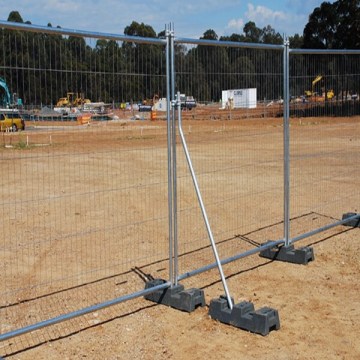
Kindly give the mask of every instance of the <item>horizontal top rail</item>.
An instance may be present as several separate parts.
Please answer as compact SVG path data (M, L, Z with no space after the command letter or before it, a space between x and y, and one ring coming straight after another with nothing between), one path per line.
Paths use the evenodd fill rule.
M284 45L264 44L257 43L239 42L228 41L214 40L201 39L181 38L175 38L175 43L189 44L209 46L233 47L244 48L260 49L277 50L282 51L284 48Z
M352 54L356 55L360 55L360 50L350 49L289 49L290 54L299 54L310 55L312 54L317 55L315 54L324 55L348 55Z
M156 44L161 45L166 45L166 39L156 38L151 38L121 34L106 33L64 28L27 24L0 20L0 28L12 30L20 30L32 32L38 32L56 35L67 35L71 36L122 41L128 41L138 43ZM177 36L174 40L175 43L190 44L208 46L235 47L241 48L262 49L283 51L285 45L263 44L257 43L239 42L203 39L183 38ZM289 52L293 54L339 54L353 54L358 55L360 54L360 50L350 49L289 49Z
M91 38L111 40L118 41L123 41L139 43L153 44L162 45L166 45L166 39L152 38L148 38L137 36L125 35L106 33L86 31L83 30L67 29L57 27L43 26L28 24L19 23L0 20L0 28L4 29L15 30L19 30L33 32L38 32L56 35L67 35L71 36Z

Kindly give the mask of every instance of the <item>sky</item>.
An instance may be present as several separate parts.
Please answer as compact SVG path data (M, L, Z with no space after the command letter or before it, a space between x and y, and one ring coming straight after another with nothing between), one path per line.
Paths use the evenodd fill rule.
M170 24L174 30L175 36L185 38L200 38L208 28L214 30L219 37L234 34L243 34L243 25L250 21L254 22L259 29L269 25L282 35L291 36L297 33L301 35L310 15L325 0L209 0L205 1L185 0L133 0L129 1L115 0L25 0L18 0L6 1L0 0L0 20L7 20L10 11L18 11L24 20L36 25L47 26L49 22L54 27L59 26L63 28L117 34L123 34L125 27L129 25L134 21L150 25L158 33L162 31Z

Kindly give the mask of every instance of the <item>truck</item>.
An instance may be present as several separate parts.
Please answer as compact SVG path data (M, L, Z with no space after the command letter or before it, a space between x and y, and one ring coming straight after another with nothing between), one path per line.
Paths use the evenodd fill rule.
M24 120L17 109L7 109L1 110L0 108L0 131L10 131L15 132L19 130L25 130L25 122Z
M195 100L193 96L187 96L184 94L180 94L180 103L181 109L187 110L191 110L197 106L196 100Z
M141 103L138 104L138 110L139 112L152 111L166 111L167 107L167 102L166 98L161 98L160 99L158 95L155 95L153 99L148 100L150 99L145 100ZM191 110L197 106L196 100L195 100L193 96L187 96L184 94L180 94L180 103L181 109L186 110Z

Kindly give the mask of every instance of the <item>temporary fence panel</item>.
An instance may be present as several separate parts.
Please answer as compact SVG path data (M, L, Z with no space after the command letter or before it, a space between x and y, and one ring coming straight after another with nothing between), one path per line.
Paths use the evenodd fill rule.
M290 106L290 218L305 217L301 220L293 221L290 226L290 233L292 238L296 238L302 234L318 229L341 220L344 213L357 213L359 209L359 194L356 188L360 170L359 148L360 130L359 124L360 110L359 92L360 88L360 51L317 51L295 50L290 52L290 80L289 85L291 97Z
M8 108L16 104L25 120L25 131L13 132L7 124L1 135L2 146L0 157L3 173L1 192L2 232L0 239L0 315L1 319L0 338L3 342L4 355L44 342L130 311L138 302L116 307L116 315L99 310L145 294L144 284L153 277L165 279L167 288L172 282L184 281L200 287L219 282L219 273L210 273L205 282L192 276L214 268L214 243L227 277L237 271L237 264L229 273L228 263L258 251L262 243L272 240L280 244L289 236L292 240L340 218L344 212L358 212L359 197L356 191L359 160L357 155L359 148L359 54L355 52L322 52L290 51L290 62L288 45L245 44L220 41L173 38L157 39L74 31L1 22L0 41L4 56L0 59L0 76L6 85L0 93L1 111L9 116ZM249 92L250 103L237 107L229 95L224 107L223 93L229 90ZM27 333L51 324L58 324L46 332ZM181 121L181 143L176 130L176 117ZM10 124L21 128L23 123L11 119ZM19 341L7 341L14 335L21 335Z
M49 319L56 319L55 323L81 313L81 309L96 309L117 299L141 294L148 278L141 268L155 263L157 274L165 279L169 278L168 180L167 165L168 159L166 126L148 122L152 113L138 111L145 101L153 101L154 93L167 97L166 64L166 40L111 36L55 29L21 26L13 28L5 22L0 32L0 44L3 55L0 60L0 75L5 81L10 92L22 99L20 110L26 126L24 131L1 133L0 161L2 170L1 202L0 273L0 335L3 339L6 334L21 334L23 330L37 330L33 325L46 323ZM47 333L39 333L38 337L24 335L21 340L2 343L2 354L13 353L23 346L28 347L58 335L54 329ZM97 314L70 325L59 325L63 335L100 320L106 319L106 314ZM3 103L1 112L12 105ZM118 309L119 314L130 309L128 304L125 309Z
M176 39L176 48L180 54L175 59L176 89L195 98L197 106L190 110L185 108L181 113L183 129L208 218L217 246L220 258L225 260L259 246L262 241L282 237L282 226L269 231L269 238L252 240L248 236L251 232L276 223L281 223L283 218L283 128L282 124L283 62L283 46L259 46L255 48L238 43L196 41L190 42L186 39ZM177 168L178 202L179 273L180 279L184 279L204 269L215 262L214 256L187 164L184 157L182 148L178 145L176 162ZM257 96L256 106L240 108L232 106L222 106L222 92L227 89L256 89Z

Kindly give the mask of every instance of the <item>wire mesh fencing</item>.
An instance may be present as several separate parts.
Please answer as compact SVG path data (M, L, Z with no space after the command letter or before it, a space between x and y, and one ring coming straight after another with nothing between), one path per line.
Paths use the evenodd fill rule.
M181 114L183 120L183 129L210 224L221 258L225 259L253 248L260 244L247 239L247 234L268 225L282 221L283 215L283 137L282 116L283 58L282 47L259 47L255 49L242 45L220 42L198 42L188 43L180 38L176 48L183 53L190 54L190 59L175 58L176 80L177 89L186 96L193 93L198 102L196 108L188 109L184 108ZM181 146L177 150L178 213L179 231L179 271L181 279L188 277L199 268L206 268L215 261L203 217ZM199 76L207 87L206 91L200 88ZM269 234L269 238L282 236L281 233Z
M0 61L1 97L4 126L0 139L0 161L3 171L1 191L0 288L0 341L5 336L5 353L16 353L21 349L86 328L146 305L139 299L133 302L125 301L143 296L145 283L154 278L189 282L199 288L220 281L215 271L204 277L191 276L213 269L214 257L204 219L179 134L172 126L181 126L220 258L233 260L255 253L266 240L284 241L288 217L290 221L290 236L295 237L336 220L345 212L358 212L357 177L359 169L359 142L358 53L318 53L291 51L288 63L285 46L174 38L168 33L164 39L90 33L3 23L0 38L3 55ZM32 325L54 325L44 332L29 333ZM236 267L225 267L226 278L233 277ZM19 341L9 342L6 334L21 335ZM98 310L111 305L115 310L99 314ZM287 66L291 77L286 77ZM47 319L58 319L50 324Z
M1 89L2 99L1 112L7 115L19 111L26 128L18 131L2 131L1 138L0 162L3 171L1 192L2 232L0 243L0 302L1 334L10 333L69 313L143 291L147 277L140 268L169 258L168 227L167 131L165 125L166 111L158 112L157 123L151 122L151 114L147 109L157 93L166 98L166 42L158 39L142 40L129 38L114 39L98 34L67 34L58 29L43 29L34 33L31 28L3 28L0 34L3 57L0 61L0 72L5 84ZM7 352L13 352L47 338L37 339L27 334L21 341L8 344ZM58 327L59 332L70 333L85 325L74 322L70 330L66 325ZM158 271L164 279L168 277L169 266L166 260ZM91 317L85 322L88 327L95 318ZM129 304L118 313L129 311Z
M290 54L290 91L291 95L290 108L290 167L291 171L290 180L290 211L292 218L305 213L313 213L312 218L303 231L310 231L315 228L319 228L342 218L343 213L358 212L359 197L354 187L359 173L359 128L358 124L359 108L359 54L344 50L331 53L313 53L301 50ZM293 237L298 236L301 231L294 226L291 232Z

